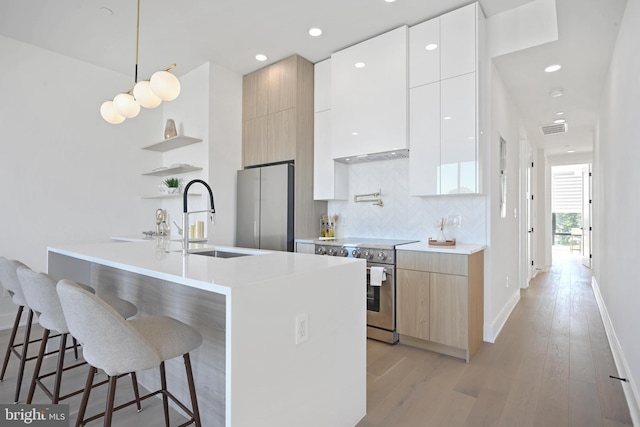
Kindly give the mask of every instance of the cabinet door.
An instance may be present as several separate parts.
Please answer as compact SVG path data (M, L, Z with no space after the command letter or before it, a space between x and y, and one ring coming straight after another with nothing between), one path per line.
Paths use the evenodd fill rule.
M333 160L330 153L331 123L331 110L327 110L315 113L314 128L314 179L313 183L314 193L314 200L347 200L348 196L348 166Z
M331 59L330 59L314 64L314 112L326 111L331 109Z
M409 177L410 195L416 196L435 195L440 194L439 180L440 150L440 83L438 82L410 89L410 113L409 130L410 138Z
M435 342L462 349L468 349L468 277L462 276L434 273L430 273L430 340Z
M296 242L296 252L299 253L315 254L315 245L312 243L300 242Z
M441 81L441 148L440 171L440 194L477 193L476 95L476 72Z
M396 289L397 307L397 329L399 334L426 340L430 340L430 330L429 326L430 316L430 273L426 272L397 269Z
M468 73L476 70L476 4L474 3L453 11L440 17L441 66L441 79L446 79Z
M268 112L268 69L265 68L247 75L243 77L243 120L246 121L258 117L265 116Z
M411 88L439 81L440 79L440 18L438 17L414 26L409 29L409 87Z
M297 63L298 57L294 55L268 67L268 113L271 114L295 107L297 82Z
M267 115L268 119L267 154L266 163L278 162L295 159L296 135L296 108L290 108L290 109Z
M404 26L333 54L331 67L332 157L337 158L390 151L407 148L407 27ZM365 65L357 68L356 63Z
M244 121L243 130L243 165L245 166L259 165L265 163L267 158L267 138L268 116L263 116Z

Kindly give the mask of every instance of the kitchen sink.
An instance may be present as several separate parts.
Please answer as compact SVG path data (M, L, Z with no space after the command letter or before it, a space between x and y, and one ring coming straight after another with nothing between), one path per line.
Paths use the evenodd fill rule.
M195 252L190 252L191 255L199 255L212 257L219 258L230 258L248 256L256 255L255 253L241 252L234 252L221 250L217 250L199 251Z

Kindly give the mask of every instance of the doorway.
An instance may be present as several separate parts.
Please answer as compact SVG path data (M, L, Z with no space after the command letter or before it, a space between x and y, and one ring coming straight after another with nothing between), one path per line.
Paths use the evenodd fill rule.
M573 165L552 166L551 171L552 180L551 185L552 190L551 199L552 262L558 255L576 257L586 266L590 268L591 264L591 164L577 164Z

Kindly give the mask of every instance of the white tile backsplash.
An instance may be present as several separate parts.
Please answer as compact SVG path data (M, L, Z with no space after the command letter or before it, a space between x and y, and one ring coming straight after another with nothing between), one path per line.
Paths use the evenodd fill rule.
M345 201L328 201L328 214L339 214L336 230L337 237L365 237L425 240L429 237L436 237L436 230L434 226L443 217L458 215L462 217L461 227L454 230L455 236L447 235L465 243L486 244L486 197L482 195L470 195L415 197L409 195L409 159L392 160L349 165L349 199ZM354 195L372 193L381 190L384 206L380 207L367 203L354 203Z

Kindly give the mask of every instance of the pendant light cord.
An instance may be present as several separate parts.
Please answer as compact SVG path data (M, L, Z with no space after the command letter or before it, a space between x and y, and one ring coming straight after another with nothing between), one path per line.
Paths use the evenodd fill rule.
M136 34L136 41L135 62L135 72L134 83L137 83L138 73L138 61L139 39L140 17L140 0L138 0L137 5L137 13Z

